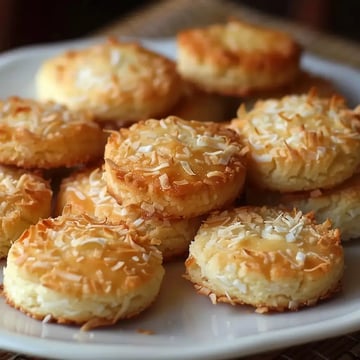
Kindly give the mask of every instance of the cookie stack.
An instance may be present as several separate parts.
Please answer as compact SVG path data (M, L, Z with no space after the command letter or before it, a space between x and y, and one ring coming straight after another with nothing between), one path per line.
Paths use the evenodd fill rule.
M249 174L248 201L252 203L283 204L289 207L296 207L305 211L314 211L318 220L323 221L328 218L334 221L336 227L340 228L344 240L358 233L358 177L356 173L360 163L360 125L358 109L352 110L347 107L344 100L338 96L323 99L312 92L306 95L285 97L279 100L258 101L252 111L246 112L243 107L239 109L237 119L233 120L231 126L240 133L244 143L249 147L249 159L248 168Z
M243 188L246 172L244 156L247 150L241 147L236 133L219 124L188 121L172 116L161 120L149 120L132 125L129 129L120 129L120 131L111 133L105 149L105 179L108 190L118 203L126 207L136 208L138 213L148 219L159 218L168 221L183 221L199 224L197 219L216 209L220 209L232 204ZM190 239L182 247L182 253L187 250Z
M149 242L154 245L161 251L164 261L168 261L187 252L189 244L198 230L202 219L200 216L187 219L177 218L173 219L160 217L155 215L149 217L144 214L139 207L134 205L130 206L124 206L120 204L108 193L106 182L103 175L103 166L93 168L86 168L77 172L62 180L59 192L57 198L57 214L61 214L66 206L68 207L67 211L76 214L80 214L85 213L104 220L108 223L115 224L124 223L131 227L135 228L141 237L142 243Z

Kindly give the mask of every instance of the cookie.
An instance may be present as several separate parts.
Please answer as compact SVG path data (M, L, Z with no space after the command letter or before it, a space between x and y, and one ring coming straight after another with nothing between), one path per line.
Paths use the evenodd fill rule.
M200 216L212 210L224 207L232 203L242 190L246 174L245 159L246 148L242 147L235 132L226 128L223 124L188 121L171 116L165 119L158 120L152 119L132 125L129 129L121 129L110 134L105 150L105 178L108 190L117 201L125 206L134 205L141 208L143 212L151 216L155 213L159 216L166 218L188 218Z
M42 103L29 99L24 99L17 97L11 97L5 100L0 101L0 164L13 165L25 168L37 168L50 169L62 167L68 167L93 161L103 156L106 137L97 123L93 121L93 117L87 111L71 111L64 106L51 102Z
M236 119L232 121L231 127L239 132L243 142L249 149L248 169L249 181L259 187L270 190L283 192L304 191L336 186L352 176L360 165L360 109L350 110L342 97L336 96L329 98L318 97L313 91L307 94L286 96L280 99L270 99L257 102L252 110L247 112L244 107L240 107Z
M33 225L14 243L9 252L3 280L5 298L9 304L36 319L61 323L82 325L84 330L100 326L111 325L122 319L137 315L153 303L159 291L164 273L161 254L156 248L138 244L139 235L124 224L116 226L105 224L87 216L75 216L68 213L54 219L48 218Z
M224 24L211 25L207 27L184 30L179 32L177 36L178 54L178 71L186 80L195 84L206 91L235 96L244 96L262 90L276 89L289 83L299 74L299 63L301 52L301 48L289 35L272 29L255 26L239 20L232 20Z
M38 71L36 78L36 86L39 99L44 100L52 100L65 104L72 109L85 109L91 111L99 122L119 121L126 122L131 122L156 116L163 116L179 99L182 91L181 80L177 72L174 62L135 43L121 42L110 38L108 41L83 49L68 51L44 62Z
M302 307L314 305L320 300L331 297L339 290L344 268L344 256L338 229L332 229L329 221L317 225L311 214L303 215L299 210L285 211L277 208L255 207L241 207L211 215L204 223L190 246L190 254L186 262L186 276L193 283L200 294L208 295L213 303L222 302L233 304L246 304L255 307L258 312L296 310Z

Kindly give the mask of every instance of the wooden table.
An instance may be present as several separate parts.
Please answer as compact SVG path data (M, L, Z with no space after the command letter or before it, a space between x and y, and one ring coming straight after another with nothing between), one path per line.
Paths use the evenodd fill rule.
M355 67L360 68L360 46L355 43L333 36L317 32L299 25L262 14L249 8L225 1L219 0L164 0L155 2L148 6L97 31L93 35L112 35L116 36L125 35L144 37L170 37L175 35L177 31L186 27L201 26L217 22L222 22L231 17L239 18L257 24L265 24L270 27L284 30L291 34L303 45L305 49L317 55ZM354 333L335 338L284 349L275 352L248 357L249 360L261 359L308 360L306 359L323 360L328 359L349 360L360 359L360 331ZM2 352L0 351L0 360L14 360L31 359L28 357Z

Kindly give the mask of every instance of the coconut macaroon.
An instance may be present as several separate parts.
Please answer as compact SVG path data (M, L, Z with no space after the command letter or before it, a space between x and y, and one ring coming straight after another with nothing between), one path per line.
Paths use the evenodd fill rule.
M139 235L124 224L109 225L89 217L65 214L54 219L45 219L30 227L12 246L9 253L3 281L5 298L9 304L30 316L40 320L83 325L83 329L87 329L116 323L118 320L135 316L148 307L155 299L159 291L164 273L161 254L155 247L138 244Z
M86 111L71 111L64 106L51 102L42 103L28 99L24 99L16 97L11 97L5 100L0 100L0 163L10 165L27 168L48 168L67 167L95 160L101 157L103 153L106 139L98 124L94 122L92 116Z
M186 262L187 278L193 283L200 294L208 295L213 303L222 302L233 304L246 304L256 307L258 312L294 310L315 304L320 300L330 297L339 290L344 266L344 258L339 229L332 229L329 221L319 224L315 223L311 214L304 215L299 211L284 211L276 208L256 207L243 207L213 214L204 222L190 247L190 254Z
M360 123L359 119L360 109L351 110L347 107L343 98L336 96L329 98L319 98L313 91L306 95L295 95L287 96L277 100L273 99L257 102L252 110L247 113L243 106L238 109L237 119L232 121L231 127L239 131L243 142L249 147L249 156L248 171L250 181L261 188L283 192L311 190L322 188L329 188L341 183L352 176L360 164Z
M144 239L157 247L162 253L165 261L187 253L190 242L194 237L201 223L201 217L185 219L162 219L156 216L148 217L142 216L140 209L135 206L126 207L119 205L113 197L108 194L105 181L103 178L103 170L100 168L82 170L62 180L57 200L57 212L61 213L68 203L72 206L67 210L77 214L86 213L113 224L125 222L128 226L136 229L140 234L145 236Z
M0 259L6 257L11 245L21 234L26 229L32 224L35 224L41 218L50 217L51 207L52 192L48 183L41 176L19 169L4 166L0 166Z
M177 218L188 218L202 215L211 210L218 209L231 204L242 190L246 173L244 155L247 149L240 145L238 136L235 132L220 124L194 121L187 121L171 116L165 119L158 120L150 119L133 125L128 129L121 129L110 134L105 150L105 178L109 192L114 196L117 201L125 206L135 205L148 215L157 214L162 217Z
M305 192L287 193L272 192L249 186L246 187L246 203L253 205L280 205L289 208L296 208L304 212L314 211L315 218L318 222L322 222L329 218L334 226L340 230L342 241L358 238L360 235L360 174L356 174L348 180L341 184L333 188L324 190L317 190Z
M91 111L98 121L120 120L124 121L134 121L155 116L163 116L177 101L182 93L181 80L172 61L137 44L120 42L114 39L109 39L108 41L80 50L72 50L48 60L44 62L38 72L36 80L37 92L40 99L53 100L67 105L72 109L86 109Z
M240 21L233 20L223 24L212 25L204 28L190 29L179 32L177 36L178 52L178 70L185 79L208 91L226 95L241 96L247 95L260 90L267 90L280 87L292 81L297 75L299 71L299 62L301 50L298 44L287 34L266 28L259 27Z

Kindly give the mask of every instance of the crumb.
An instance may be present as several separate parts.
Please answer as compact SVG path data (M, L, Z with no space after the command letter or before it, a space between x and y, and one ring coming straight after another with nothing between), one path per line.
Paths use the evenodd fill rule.
M217 303L217 299L216 294L212 293L211 294L210 292L209 297L213 305L215 305Z
M314 190L310 192L310 197L313 198L318 197L322 195L322 193L320 189L316 189L318 190Z
M268 307L260 307L256 309L255 312L261 314L263 314L269 312L269 311Z
M136 331L141 334L147 335L151 335L155 334L155 332L151 330L145 329L137 329Z

